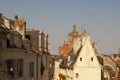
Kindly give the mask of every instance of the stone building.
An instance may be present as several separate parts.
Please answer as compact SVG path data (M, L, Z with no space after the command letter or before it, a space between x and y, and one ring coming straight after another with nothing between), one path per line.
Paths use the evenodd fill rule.
M13 80L49 80L49 57L50 55L48 47L48 34L47 36L44 32L41 36L41 32L40 34L39 30L31 30L26 28L26 22L24 19L24 18L19 19L17 15L16 15L14 19L10 19L6 17L1 15L0 18L0 26L3 26L1 27L0 28L0 34L4 34L2 35L0 35L0 45L1 43L2 47L0 47L0 57L2 57L0 61L1 66L0 67L0 76L3 75L5 75L2 80L8 79ZM3 69L5 74L2 73ZM9 31L9 35L8 33ZM43 35L45 36L42 36ZM3 67L5 68L2 68Z
M2 18L2 14L0 12L0 80L5 80L6 78L6 64L5 66L6 54L7 54L6 51L6 42L7 36L9 32L10 31L2 26L2 20L3 22Z
M36 77L35 70L37 68L33 68L33 66L31 71L30 67L34 65L32 64L33 65L29 65L32 63L36 64L36 52L34 50L30 49L30 42L26 40L26 42L29 42L29 47L28 47L24 45L28 43L24 43L25 37L25 31L26 23L24 19L25 18L19 19L18 20L18 16L15 16L14 20L8 18L4 16L1 16L1 23L2 21L1 25L4 30L5 28L5 31L9 31L9 34L1 33L4 35L6 35L6 38L4 38L4 48L1 49L4 50L4 55L0 56L3 57L5 57L3 61L5 63L4 67L5 71L5 73L2 80L8 80L6 79L15 80L29 80ZM0 40L1 41L3 42L3 40Z
M103 61L103 66L104 70L103 68L104 74L104 78L107 80L115 80L117 77L118 70L117 67L118 67L114 59L113 59L108 55L102 55L104 63Z
M87 32L86 30L83 30L81 34L76 30L76 26L74 24L73 29L68 35L68 42L64 42L64 43L59 52L60 54L57 58L56 56L55 67L54 80L100 80L103 78L101 77L102 71L102 66L100 62L99 61L98 56L99 58L98 52L99 52L95 45L92 45L90 41L90 36Z
M82 30L82 31L81 35L76 29L76 27L74 24L73 29L68 35L68 39L63 45L59 47L59 51L57 52L60 54L55 57L55 67L54 76L54 80L117 80L117 79L119 80L120 72L119 62L120 58L119 57L119 53L118 56L113 54L111 58L110 55L100 54L100 53L95 42L91 43L90 39L90 35L88 34L86 30Z
M49 63L50 59L49 46L48 38L48 34L47 34L43 32L38 31L40 30L30 29L26 29L26 39L27 37L28 41L29 39L32 44L34 50L39 52L40 53L37 57L38 69L37 68L38 72L37 73L41 75L38 75L38 79L45 80L49 80Z

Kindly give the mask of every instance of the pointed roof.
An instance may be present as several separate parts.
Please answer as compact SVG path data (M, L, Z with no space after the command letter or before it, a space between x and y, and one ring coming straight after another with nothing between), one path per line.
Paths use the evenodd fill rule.
M73 69L73 65L74 65L79 56L79 53L80 55L83 48L84 47L86 46L84 45L80 47L76 53L77 54L72 54L72 52L71 50L69 54L68 52L68 56L70 56L70 61L69 62L65 62L66 60L66 58L61 58L63 59L63 63L66 63L64 64L59 65L62 67L60 68L68 68ZM95 51L94 51L95 55L97 60L98 60L98 64L100 65L100 61L99 61L96 55L96 52L97 52L98 55L98 51ZM93 47L90 48L93 48L93 51L94 49ZM70 63L69 64L69 65L66 64ZM92 46L91 43L90 45ZM95 49L96 50L96 47ZM100 57L100 56L99 55L99 57Z

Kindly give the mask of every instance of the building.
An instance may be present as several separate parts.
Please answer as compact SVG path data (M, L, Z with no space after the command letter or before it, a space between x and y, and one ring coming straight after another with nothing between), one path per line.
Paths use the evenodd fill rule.
M32 44L30 45L32 45L34 50L40 53L37 57L37 67L38 65L37 70L38 72L36 73L40 75L38 75L38 80L49 80L49 74L50 76L49 71L49 64L50 60L49 45L48 38L48 34L47 34L43 32L38 31L40 30L30 29L26 29L26 39L27 37L28 41L29 39Z
M117 67L118 67L114 59L112 58L108 55L102 55L104 63L103 61L103 66L104 70L103 68L104 74L104 78L107 80L115 80L117 77L118 70Z
M9 30L3 27L2 24L2 20L3 22L2 18L2 14L0 12L0 77L1 75L0 80L5 80L6 78L6 64L5 66L6 54L7 54L6 51L6 43L7 35L9 34Z
M4 61L5 65L6 66L4 66L6 70L5 69L6 74L5 74L4 78L12 80L29 80L33 78L35 79L36 77L36 67L33 66L36 64L36 55L37 53L31 48L32 46L30 42L31 41L26 40L25 37L25 33L26 23L24 19L25 18L19 19L17 15L16 15L14 19L13 20L8 18L4 16L2 16L2 27L8 30L9 30L9 34L6 37L6 41L5 39L6 44L5 45L5 49L6 55L2 56L5 57Z
M24 18L19 19L17 15L13 18L15 19L10 19L4 16L0 15L0 34L2 34L0 40L0 42L2 46L0 50L1 59L0 62L1 66L0 67L0 76L4 75L2 80L8 80L6 79L13 80L49 80L49 56L50 56L48 44L48 34L47 34L43 32L39 33L41 32L39 30L27 29L26 26L26 22Z
M74 24L73 29L68 35L68 41L66 42L64 42L63 46L62 46L58 49L60 50L59 53L58 57L56 57L55 65L54 80L101 80L102 78L102 65L100 61L101 57L100 58L99 52L96 45L94 44L96 43L91 44L90 40L90 36L87 32L86 30L82 30L82 31L81 35L76 29L76 27Z
M54 80L54 76L55 64L55 57L58 55L51 55L50 58L50 68L49 73L50 75L48 76L50 76L49 80Z

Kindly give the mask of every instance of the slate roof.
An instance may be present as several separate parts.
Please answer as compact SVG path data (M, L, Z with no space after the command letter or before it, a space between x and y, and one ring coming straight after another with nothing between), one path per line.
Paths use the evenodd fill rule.
M78 50L76 54L75 54L71 60L74 61L69 65L73 67L73 65L76 61L80 52L81 52L82 48L82 45ZM71 55L71 57L72 57L72 56Z
M67 56L64 56L60 55L58 59L62 59L63 60L61 64L60 63L60 68L64 68L73 69L73 65L76 61L79 54L82 48L82 45L74 55L74 53L70 51L72 53L68 53L70 54ZM70 56L70 60L68 63L68 56L69 56ZM67 64L69 63L70 65Z
M82 45L75 54L73 51L73 47L68 54L69 55L63 56L65 55L58 55L56 58L57 61L59 61L59 59L62 59L62 63L60 64L60 68L66 68L70 69L68 68L73 69L73 66L77 59L83 47ZM99 52L96 45L94 48L93 46L94 51L96 56L99 56L97 59L100 59L98 60L100 64L101 63L103 63L99 61L102 60L100 55L99 54ZM71 36L75 33L80 34L76 31L76 27L75 25L72 32L67 35L70 36ZM82 36L83 36L90 35L88 34L87 34L86 30L83 30L82 32ZM82 41L82 37L81 38L81 43ZM70 61L69 59L70 56ZM92 45L91 44L91 46L92 46ZM68 60L69 60L69 61L68 62Z
M82 45L74 55L73 50L72 48L71 50L67 56L58 55L56 58L56 60L62 59L63 61L59 66L61 67L59 68L64 68L73 69L73 66L77 59L79 54L81 51L83 47ZM98 60L101 65L103 65L103 60L101 56L100 57L99 52L97 48L94 48L94 51ZM68 56L70 56L70 60L68 63ZM69 65L67 64L69 63Z

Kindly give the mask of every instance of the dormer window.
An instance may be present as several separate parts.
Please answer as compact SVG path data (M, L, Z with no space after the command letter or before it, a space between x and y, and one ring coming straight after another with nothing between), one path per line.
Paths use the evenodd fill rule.
M91 57L91 61L93 61L93 57Z
M82 61L82 57L80 57L80 61Z

